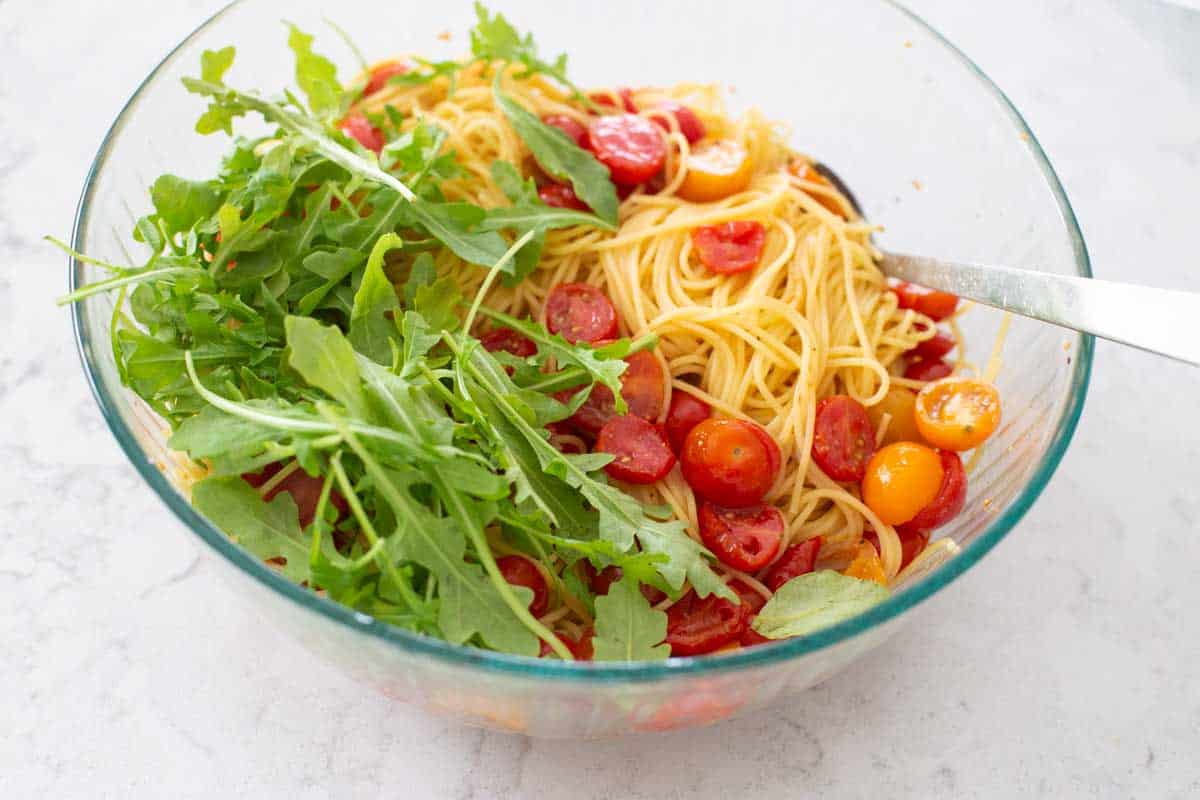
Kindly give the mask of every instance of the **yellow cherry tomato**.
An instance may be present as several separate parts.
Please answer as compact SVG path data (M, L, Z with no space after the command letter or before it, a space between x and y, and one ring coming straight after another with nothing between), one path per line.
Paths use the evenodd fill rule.
M797 159L791 162L788 167L789 172L801 180L818 184L825 187L835 188L830 181L807 161ZM846 213L838 200L828 195L809 193L813 199L832 213L846 218Z
M887 525L899 525L909 521L934 500L941 486L944 471L937 451L924 445L908 442L898 442L878 450L868 464L861 484L863 501Z
M920 442L921 438L915 417L916 392L906 388L894 386L887 393L881 401L875 405L867 408L868 415L874 428L878 430L882 423L884 414L891 416L881 442L880 446L902 441Z
M936 447L947 450L962 451L973 449L987 439L998 427L1001 416L1000 394L993 385L979 380L950 377L929 384L917 395L915 409L916 426L925 440Z
M886 587L888 583L885 571L880 557L874 546L867 542L862 542L859 546L857 553L852 561L842 573L847 576L875 582Z
M710 202L719 200L745 190L749 185L753 171L753 164L746 150L739 142L732 140L720 140L691 151L686 161L687 173L677 192L680 197L693 202Z

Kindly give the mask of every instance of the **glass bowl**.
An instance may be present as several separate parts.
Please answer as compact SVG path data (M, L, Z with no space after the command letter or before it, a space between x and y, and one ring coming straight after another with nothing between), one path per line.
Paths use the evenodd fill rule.
M876 0L773 0L756 3L752 14L735 4L643 3L636 21L593 3L547 13L539 2L503 3L503 10L520 29L533 31L544 53L570 52L572 78L582 85L639 85L695 81L728 84L732 108L754 104L792 126L792 144L832 166L851 185L869 218L886 226L877 241L884 248L1089 276L1087 252L1067 198L1043 151L1013 106L974 64L920 19L896 5ZM84 369L109 425L137 469L249 602L319 655L388 695L474 724L547 737L597 737L707 723L762 707L826 678L886 639L927 599L983 557L1015 526L1044 488L1070 440L1084 402L1093 350L1091 338L1016 318L1003 345L1004 366L998 381L1007 417L973 473L966 512L938 533L962 549L907 580L887 601L857 617L809 636L719 655L651 663L574 664L494 654L410 634L328 601L287 581L233 543L188 505L179 461L165 448L166 427L121 385L109 344L110 297L95 297L72 308ZM147 186L163 171L194 178L211 174L228 140L192 134L202 103L182 90L179 78L197 73L201 50L237 45L237 62L227 78L232 85L275 90L292 82L283 18L319 35L318 44L349 76L356 64L349 48L324 20L331 15L371 58L417 52L434 60L464 55L474 12L466 0L428 4L250 0L223 9L175 48L138 88L103 141L82 193L73 246L103 259L122 263L139 251L130 234L133 220L150 206ZM974 362L986 362L1001 319L998 313L976 308L964 321ZM69 271L72 289L97 278L95 268L73 260Z

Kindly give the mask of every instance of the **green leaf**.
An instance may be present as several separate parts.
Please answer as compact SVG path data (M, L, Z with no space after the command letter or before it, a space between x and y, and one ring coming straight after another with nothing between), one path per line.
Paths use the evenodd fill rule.
M392 342L400 337L395 317L400 313L400 305L395 288L384 272L384 258L389 251L403 246L403 240L395 234L388 234L378 239L368 259L362 280L356 293L350 321L349 340L357 351L381 364L390 364L392 359Z
M438 279L428 286L417 287L411 307L425 318L429 329L433 331L449 330L457 326L458 320L455 311L462 300L461 292L455 279L449 275Z
M323 325L311 318L290 316L285 321L287 341L290 352L289 363L311 385L324 391L340 403L353 415L360 418L366 418L367 410L360 374L353 347L337 328Z
M172 231L187 231L199 222L210 218L221 205L220 196L208 181L190 181L170 174L166 174L159 177L151 187L151 198L157 213Z
M664 643L667 630L667 616L664 612L653 609L639 589L638 581L625 577L610 587L608 594L595 598L596 618L595 623L594 654L595 660L629 661L660 660L670 656L670 646Z
M340 110L343 88L337 78L337 67L326 58L313 52L312 47L313 37L301 31L294 25L290 25L288 44L295 54L295 75L297 83L308 99L310 109L318 118L328 118L337 114Z
M482 4L475 2L477 23L470 33L472 54L478 59L489 61L501 60L523 65L525 69L517 76L523 78L536 73L546 74L572 89L575 97L585 99L577 87L566 76L567 56L561 53L552 63L541 59L531 34L521 35L500 13L490 16Z
M192 501L197 510L238 543L262 559L282 557L287 562L283 569L284 575L296 582L302 582L310 579L309 555L311 543L302 533L299 525L297 505L288 492L279 493L270 503L265 503L257 491L238 476L216 478L208 478L196 484L192 490Z
M784 584L767 603L755 618L752 626L755 631L770 639L780 639L808 634L833 625L863 612L889 597L888 589L875 582L850 577L831 570L821 570L796 577Z
M267 441L275 441L281 436L279 430L228 414L210 406L205 406L199 413L183 421L168 440L168 446L174 450L188 453L194 459L210 458L232 451L242 451L258 449Z
M413 308L418 290L433 284L436 278L436 270L432 256L427 252L421 252L414 261L409 276L403 287L404 302L407 307Z
M201 54L201 76L202 80L218 84L223 83L224 75L232 65L235 57L236 51L232 45L216 51L206 50Z

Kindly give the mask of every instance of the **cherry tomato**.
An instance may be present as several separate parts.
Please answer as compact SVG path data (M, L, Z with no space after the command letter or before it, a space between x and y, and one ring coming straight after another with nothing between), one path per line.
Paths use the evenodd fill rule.
M273 487L263 498L265 502L270 502L280 494L286 492L291 495L297 507L300 526L304 528L313 522L324 482L324 478L311 476L302 469L295 469L285 478ZM275 463L267 466L257 473L245 473L241 477L253 487L258 488L264 485L282 470L283 464ZM349 505L337 488L332 488L328 502L338 511L339 518L349 514Z
M601 428L596 441L595 451L611 454L615 459L604 467L608 475L619 480L635 484L651 484L664 478L676 464L676 457L661 431L654 425L633 413L612 418Z
M354 139L365 148L379 154L382 150L385 144L383 133L372 125L365 115L358 112L349 116L340 123L339 128L346 134Z
M533 591L533 598L530 603L529 610L533 616L539 617L547 611L549 600L549 589L545 579L541 572L530 559L517 555L511 555L497 559L496 563L506 582L512 585L527 587Z
M918 534L925 534L947 523L960 513L965 503L967 488L967 477L960 458L957 453L943 450L939 452L943 474L937 493L933 500L907 522L896 526L897 533L903 536Z
M588 628L581 633L581 637L577 640L565 635L560 634L559 638L566 647L570 651L577 661L591 661L594 654L593 642L594 634L594 629ZM550 645L543 641L541 644L540 657L557 657Z
M732 508L750 506L760 502L773 483L780 464L778 448L759 426L738 419L708 419L695 426L688 434L680 457L683 474L691 488L704 499Z
M557 128L571 138L577 146L587 148L587 129L585 125L572 117L560 114L542 116L542 122Z
M677 123L679 130L691 145L704 138L706 131L703 123L691 108L673 101L663 101L657 105L655 109L649 112L650 119L665 131L670 132L671 128L667 116L673 116Z
M620 580L623 575L622 569L614 565L610 565L598 571L588 560L584 559L579 562L582 576L586 580L591 591L597 595L606 595L613 584Z
M624 359L629 366L621 376L622 394L631 413L653 423L662 415L665 380L661 366L655 357L648 351L640 351ZM602 385L597 385L592 388L590 396L570 419L570 424L588 436L596 436L604 425L616 415L615 400L610 389ZM568 398L574 391L566 393Z
M928 544L929 538L928 533L910 531L905 525L895 528L900 542L902 555L900 569L904 569ZM881 551L877 534L874 530L867 528L863 534L864 541L871 543L877 551Z
M900 441L921 442L921 437L915 421L915 412L916 392L903 387L892 386L881 401L867 410L873 428L878 431L883 422L883 415L888 414L890 418L880 443L881 446Z
M617 332L617 313L611 302L598 287L581 283L564 283L553 287L546 301L546 323L550 333L559 333L569 342L593 342L614 338Z
M409 72L409 66L396 61L387 61L374 66L370 71L369 79L363 91L363 96L369 96L383 89L392 77Z
M801 180L818 184L826 187L835 188L826 176L821 174L811 163L803 160L795 160L788 166L788 171ZM811 194L812 199L835 215L846 218L846 213L838 200L822 194Z
M662 133L654 123L636 114L619 114L597 118L591 125L588 132L590 149L598 160L609 168L613 182L620 185L633 186L644 182L655 176L662 170L666 157L666 145Z
M755 572L762 568L774 558L778 551L785 528L784 519L778 508L768 505L757 505L744 508L727 508L705 501L700 507L698 514L699 531L702 541L722 563L744 572Z
M952 315L957 308L958 297L952 294L936 290L929 289L906 282L900 280L890 288L897 295L899 308L904 309L911 309L926 316L935 321L940 321Z
M744 647L748 647L768 643L774 640L763 636L748 625L740 636L739 643Z
M956 347L957 343L952 335L939 329L935 336L916 345L911 352L916 356L925 359L941 359Z
M718 274L735 274L754 268L760 261L765 240L765 227L757 221L732 221L710 226L704 226L693 229L691 233L692 242L702 264L711 271Z
M711 594L701 599L693 591L689 592L667 610L668 625L665 642L670 645L672 656L691 656L712 652L738 639L749 623L751 612L748 606L737 604Z
M796 577L810 573L814 570L821 543L821 537L817 536L790 546L770 569L762 582L774 593L786 583Z
M562 437L569 437L576 439L574 430L563 421L546 424L546 428L551 434L550 443L561 452L568 454L580 454L587 451L576 441L563 439ZM570 399L566 396L558 398L563 402Z
M880 449L871 459L861 486L863 501L885 524L898 525L909 521L934 500L942 483L944 471L941 459L937 451L924 445L907 442L899 442Z
M906 368L903 374L904 378L919 381L935 381L950 376L953 372L953 366L940 359L930 359L918 358L911 362Z
M963 451L975 448L992 435L998 426L1001 418L1000 394L992 384L967 378L946 378L926 385L917 396L915 410L916 424L922 435L930 444L946 450Z
M560 208L584 211L588 211L589 207L578 198L571 186L557 183L549 183L538 188L539 198L548 206Z
M713 202L741 192L749 186L753 173L753 162L746 150L740 143L732 140L722 140L692 150L687 159L687 172L678 190L678 195L684 199L693 202Z
M887 577L879 555L874 546L866 542L862 542L854 558L843 572L844 575L864 580L873 581L885 587L888 585Z
M671 400L665 424L666 433L669 441L676 454L681 452L688 433L698 424L711 416L711 407L703 401L686 392L677 390L672 392Z
M865 408L852 397L837 395L823 399L817 403L812 452L814 462L833 480L845 482L861 480L875 448L875 431Z
M594 91L587 96L597 105L609 108L617 108L618 99L623 110L631 114L636 114L638 109L634 100L632 89L624 86L614 90Z
M507 328L498 327L490 330L480 337L480 342L488 352L507 352L519 358L527 358L534 355L537 351L536 345L532 340L517 332Z
M750 609L752 614L756 614L762 609L767 600L758 592L739 579L733 579L728 585L739 597L743 605Z

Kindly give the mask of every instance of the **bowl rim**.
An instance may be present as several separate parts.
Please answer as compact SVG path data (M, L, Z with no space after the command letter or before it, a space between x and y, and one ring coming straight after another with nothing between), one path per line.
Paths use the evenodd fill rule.
M110 429L138 473L188 529L252 580L332 622L419 656L426 655L452 666L529 678L572 682L577 684L663 681L682 676L720 674L781 663L852 639L899 617L950 584L989 552L1021 519L1038 498L1061 461L1077 427L1088 390L1094 354L1094 337L1076 333L1077 347L1069 394L1049 444L1026 485L1007 508L955 556L908 588L859 615L809 635L727 653L650 662L567 662L498 653L448 642L397 628L317 595L289 581L231 541L187 502L143 451L99 375L100 353L85 332L86 303L75 303L71 310L74 336L86 379ZM1015 126L1050 189L1071 242L1077 275L1092 277L1089 254L1070 201L1041 144L1008 96L961 50L919 16L895 0L877 0L881 5L890 6L930 35L969 71ZM110 151L147 86L199 36L244 0L234 0L211 15L169 51L136 88L105 135L89 169L75 215L71 246L81 252L98 176L107 163ZM83 265L73 255L68 258L70 292L80 287Z

